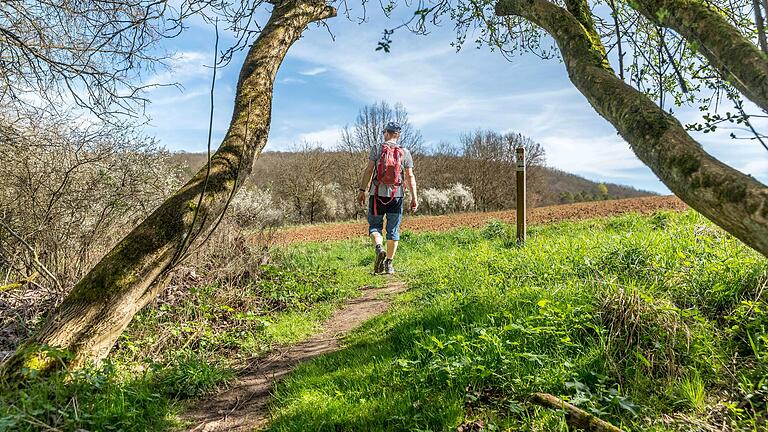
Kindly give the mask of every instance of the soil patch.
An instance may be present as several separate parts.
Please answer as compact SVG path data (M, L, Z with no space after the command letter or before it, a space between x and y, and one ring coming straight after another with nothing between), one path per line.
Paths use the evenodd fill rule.
M533 208L528 210L528 224L539 224L571 220L579 220L602 217L608 217L633 212L649 214L662 210L684 211L689 207L675 196L654 196L638 198L591 202ZM402 229L413 232L434 231L445 231L461 227L481 227L493 218L508 223L515 223L515 209L506 211L462 213L438 216L409 216L403 219ZM300 226L283 229L276 234L276 242L284 244L301 242L338 240L364 237L367 232L367 222L354 222L332 223Z
M340 341L345 334L358 326L368 319L385 311L391 302L393 296L405 290L404 283L392 280L385 288L366 289L361 296L350 300L337 310L325 324L322 332L301 343L278 348L273 353L254 361L250 366L239 374L238 380L224 391L196 403L183 417L194 425L190 430L196 432L227 431L249 431L267 424L269 420L267 406L273 384L283 378L300 363L321 355L340 349Z

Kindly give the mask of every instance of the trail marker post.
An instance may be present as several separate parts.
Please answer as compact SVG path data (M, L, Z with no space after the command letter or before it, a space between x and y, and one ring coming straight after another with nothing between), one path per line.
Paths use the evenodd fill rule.
M525 161L525 149L519 146L516 150L516 211L517 241L518 245L522 245L525 241L526 237L526 184Z

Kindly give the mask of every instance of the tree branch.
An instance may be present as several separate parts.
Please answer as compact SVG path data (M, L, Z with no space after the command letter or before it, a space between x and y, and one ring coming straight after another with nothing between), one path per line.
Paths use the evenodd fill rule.
M496 5L497 15L518 15L535 23L552 35L559 47L571 80L599 114L613 124L635 153L675 194L692 207L757 251L768 257L768 187L756 180L724 164L704 151L699 143L688 135L678 120L662 110L645 95L620 80L604 62L601 51L579 21L564 9L545 0L500 0Z

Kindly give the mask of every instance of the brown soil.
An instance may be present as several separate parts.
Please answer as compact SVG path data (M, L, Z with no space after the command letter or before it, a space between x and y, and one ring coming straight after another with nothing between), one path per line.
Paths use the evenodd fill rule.
M241 372L236 382L224 391L213 396L200 401L182 416L194 425L190 430L195 432L228 431L250 431L266 424L269 419L266 407L273 384L287 375L297 364L326 353L338 350L342 336L359 325L364 321L385 311L390 304L392 296L405 290L402 282L391 281L386 287L364 290L362 296L350 300L337 310L325 324L323 331L306 341L290 346L280 347L267 356L254 361L253 365Z
M570 204L534 208L528 210L528 224L540 224L568 220L578 220L612 216L632 212L647 214L662 210L683 211L689 207L675 196L655 196L649 197ZM481 227L491 219L495 219L510 223L516 222L515 210L508 211L465 213L440 216L426 216L404 217L402 229L414 232L433 231L445 231L459 227ZM287 228L278 232L276 238L277 243L289 243L348 239L365 236L367 232L367 222L347 222L303 226Z

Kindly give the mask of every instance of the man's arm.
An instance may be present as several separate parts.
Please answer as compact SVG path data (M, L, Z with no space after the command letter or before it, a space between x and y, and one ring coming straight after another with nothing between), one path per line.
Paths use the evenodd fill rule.
M415 176L412 168L406 168L405 170L406 184L411 194L411 210L415 212L418 208L418 198L416 182Z
M360 187L358 193L358 202L360 205L364 205L366 192L369 186L375 166L375 161L369 160L367 165L363 172L360 183Z

